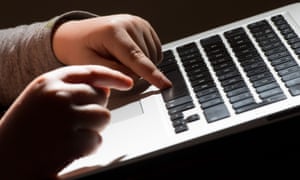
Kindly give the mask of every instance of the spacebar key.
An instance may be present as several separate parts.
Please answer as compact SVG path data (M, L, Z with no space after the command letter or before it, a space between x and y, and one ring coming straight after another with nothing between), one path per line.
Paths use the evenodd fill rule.
M165 74L167 77L172 83L173 84L171 88L166 89L162 91L162 95L165 102L176 99L180 97L189 95L189 93L183 77L180 71L178 70L170 72L169 72Z

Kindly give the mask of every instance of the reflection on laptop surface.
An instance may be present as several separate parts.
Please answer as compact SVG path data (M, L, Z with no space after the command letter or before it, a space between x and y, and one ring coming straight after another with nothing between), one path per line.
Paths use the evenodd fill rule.
M127 98L116 98L116 102L112 106L112 123L103 133L103 144L94 154L76 161L61 172L62 176L71 179L101 172L111 168L142 160L146 158L181 149L187 146L193 145L227 135L267 124L293 116L297 115L297 110L300 104L300 9L300 4L296 3L217 28L163 45L164 61L158 66L174 84L172 88L160 92L153 86L148 86L138 95L124 96Z

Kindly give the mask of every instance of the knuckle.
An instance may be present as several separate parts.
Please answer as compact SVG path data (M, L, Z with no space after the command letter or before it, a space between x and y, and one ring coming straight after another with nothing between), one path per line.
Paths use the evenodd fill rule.
M122 19L123 19L129 22L136 21L138 17L134 15L130 14L123 14L121 15Z
M120 18L122 21L125 27L133 29L132 28L144 27L145 25L148 26L149 24L149 22L142 18L138 16L130 14L122 14L120 17Z
M117 25L118 27L118 23L116 21L112 20L110 20L107 24L106 22L105 28L107 32L116 32L118 29Z
M111 118L111 114L109 110L105 108L105 110L104 108L102 113L101 114L101 118L102 116L101 120L103 123L105 125L109 123Z
M141 22L145 23L150 24L147 20L139 16L128 14L126 14L127 19L134 22Z
M43 89L47 86L48 82L48 80L47 76L43 75L42 75L38 77L37 77L35 81L33 81L33 87L36 89Z
M133 60L138 61L140 61L145 58L145 56L144 52L140 49L131 49L130 52L129 52Z
M33 85L31 86L34 90L39 92L40 95L47 96L51 96L55 95L59 92L60 92L58 88L54 85L56 83L51 82L47 76L43 75L40 75L34 82L33 80Z
M124 25L129 24L133 22L137 21L138 16L137 18L136 16L129 14L119 14L121 15L116 15L112 17L114 18L110 18L107 24L107 28L113 29L117 29L119 26L123 24Z
M101 131L102 130L109 124L111 117L110 111L109 110L105 108L101 108L100 112L97 114L96 121L99 122L95 124L97 124L96 126L97 131Z
M72 98L72 94L66 90L65 90L63 85L58 81L52 80L52 79L45 76L41 76L41 77L37 79L36 83L34 88L37 93L41 99L43 99L49 103L55 103L58 105L66 105L66 103L69 103L71 98Z
M89 117L89 121L92 122L93 125L90 126L91 130L94 130L99 132L103 130L108 124L110 122L111 116L110 111L107 109L103 107L99 106L98 111L94 111L94 113L91 113Z

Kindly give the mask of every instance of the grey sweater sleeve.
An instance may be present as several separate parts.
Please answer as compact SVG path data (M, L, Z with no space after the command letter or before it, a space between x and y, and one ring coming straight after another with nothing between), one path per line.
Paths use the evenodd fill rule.
M72 11L52 19L46 22L37 22L32 24L17 26L17 27L0 30L0 106L9 106L14 100L26 86L26 85L36 77L41 74L59 67L64 66L57 59L54 54L52 47L52 35L56 28L58 26L62 23L69 20L77 20L97 16L88 12L78 11Z

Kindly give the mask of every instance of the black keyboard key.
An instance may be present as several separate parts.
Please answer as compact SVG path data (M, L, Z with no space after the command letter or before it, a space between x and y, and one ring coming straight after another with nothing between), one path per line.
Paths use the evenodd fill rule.
M250 77L249 77L252 83L253 82L260 80L265 79L272 76L272 74L271 73L267 71L268 72L266 72L259 74L254 75Z
M267 98L263 99L263 104L269 104L273 103L286 99L286 96L282 93L278 94L273 96L271 96Z
M192 114L194 115L191 115L186 118L185 117L185 121L189 123L189 122L193 122L199 120L200 118L201 117L197 114Z
M294 61L289 61L284 63L274 66L276 67L274 68L278 71L286 69L290 67L297 66L298 66L296 62Z
M269 71L266 66L261 66L263 67L260 67L256 69L254 69L250 71L246 72L246 73L249 77L259 74L263 73L267 71Z
M241 76L237 76L226 80L224 80L221 82L222 86L227 86L231 84L235 84L241 82L243 81L241 80L243 80Z
M225 92L227 92L235 90L241 88L247 87L245 83L241 81L240 82L226 86L224 88Z
M209 88L216 87L215 83L213 82L208 82L210 83L203 84L193 87L194 90L197 94L197 92L205 90Z
M234 63L232 62L226 62L222 63L214 65L215 72L216 71L220 69L223 69L229 67L234 66Z
M176 128L176 126L186 125L186 123L183 118L181 119L177 119L172 121L172 125Z
M191 81L191 85L194 87L201 84L207 84L207 83L212 81L211 77L203 77L205 78L201 78Z
M262 61L258 61L260 62L257 62L246 65L243 66L245 71L249 71L253 69L259 68L260 67L265 66L265 63Z
M242 36L244 35L244 31L243 28L236 28L238 29L234 29L226 32L224 34L226 38L234 40L241 39L241 35ZM242 39L244 39L243 37Z
M184 45L177 48L177 52L178 52L180 56L190 56L188 55L198 53L198 49L195 43L191 43Z
M296 42L296 43L291 44L291 48L294 49L300 48L300 42Z
M164 51L163 54L163 58L166 59L170 58L174 58L174 55L171 50L166 50L168 51Z
M191 109L195 107L193 103L192 102L188 102L190 103L183 104L170 109L168 109L168 111L170 115L175 114Z
M231 67L224 68L216 71L216 74L219 76L233 72L236 72L237 70L235 66L231 66Z
M231 57L225 57L221 58L215 59L210 59L211 64L214 65L220 64L223 63L230 62L231 61Z
M289 75L287 74L293 73L297 71L300 71L300 67L298 66L294 66L290 67L286 69L282 70L277 73L281 76Z
M283 93L281 89L282 88L276 87L278 88L271 89L267 91L265 91L259 94L260 98L263 99L267 98L271 96L273 96L277 94L282 94Z
M248 91L245 92L235 96L230 97L229 99L231 103L236 103L234 102L240 101L244 99L251 98L252 96L252 94Z
M294 37L296 38L289 39L287 40L288 44L292 44L295 43L300 42L300 38L298 37Z
M294 32L290 32L292 33L283 34L285 39L287 40L290 39L297 38L298 37L296 33Z
M226 74L219 74L219 76L218 76L220 81L223 81L228 79L231 78L241 75L240 74L238 71L234 71Z
M287 62L294 61L294 58L290 55L282 58L281 58L271 61L272 66L274 66Z
M221 38L217 35L213 36L212 36L205 39L200 40L200 42L204 48L208 51L210 51L217 48L223 47L223 44L220 42Z
M286 48L284 46L280 46L266 51L265 50L265 55L267 56L271 56L269 55L280 53L286 51Z
M182 112L178 112L178 113L170 115L171 120L174 121L174 120L184 118L184 116Z
M212 93L211 93L207 95L203 96L199 96L198 98L200 103L203 103L209 101L213 99L220 98L220 94L218 92L214 92Z
M286 86L289 87L300 84L300 78L295 78L297 79L293 79L286 82Z
M198 98L199 98L206 95L211 93L218 92L218 89L216 87L212 87L201 91L198 91L196 94Z
M256 103L254 99L251 97L234 103L232 105L234 109L238 109L244 106L246 106L250 104L255 104Z
M247 87L243 87L230 91L227 93L228 97L231 97L236 96L242 93L247 92L249 91Z
M275 82L268 84L263 86L257 87L256 90L258 93L261 93L268 90L279 87L279 85Z
M266 77L268 78L261 79L253 82L253 85L255 88L263 86L267 84L269 84L273 82L275 82L275 81L274 77Z
M272 49L280 47L284 47L280 41L278 41L278 42L270 44L266 44L263 46L261 46L262 50L265 52Z
M188 130L188 126L185 124L181 124L183 125L176 126L175 129L175 133L180 133Z
M220 98L215 98L217 99L213 99L209 101L202 103L201 104L202 109L203 108L207 108L212 106L216 106L215 105L223 103L223 100Z
M172 62L174 63L161 67L160 66L161 73L162 71L165 75L166 74L173 71L178 71L178 64L177 66L176 62Z
M283 16L281 15L275 15L277 16L273 16L271 19L274 23L278 25L281 24L285 24L286 22Z
M190 70L192 71L188 71L187 73L189 77L190 81L194 81L195 80L204 78L209 79L211 79L209 72L207 71L197 72L199 71Z
M290 87L289 88L290 93L294 96L300 95L300 84L295 85Z
M222 119L226 118L230 116L229 111L228 111L226 106L224 105L226 104L219 104L215 106L213 106L209 108L204 109L204 114L208 123L209 123Z
M296 71L296 72L286 75L282 77L283 81L287 81L298 78L300 77L300 71Z
M176 99L174 99L170 101L166 102L166 107L169 109L173 108L180 105L190 102L192 102L192 98L189 96L182 96L184 97L180 97Z
M180 71L173 71L166 74L166 75L173 84L174 85L170 88L166 89L162 91L163 98L165 102L172 101L170 100L176 99L180 97L189 95L189 93L182 75Z
M189 62L189 63L193 62L197 62L197 61L201 60L200 54L199 53L195 53L193 54L186 55L184 56L180 56L183 63Z
M256 108L260 107L260 105L255 103L254 103L252 104L251 104L241 107L237 109L235 109L235 111L237 114L251 110L252 110Z
M188 72L194 70L192 69L197 69L206 70L206 68L207 68L202 59L201 60L199 59L191 59L193 60L189 60L182 64L185 66L185 71Z
M176 64L177 63L175 57L171 57L173 58L163 59L161 63L159 64L158 65L159 68L162 69L165 67L169 66L170 64L174 64L175 63Z

